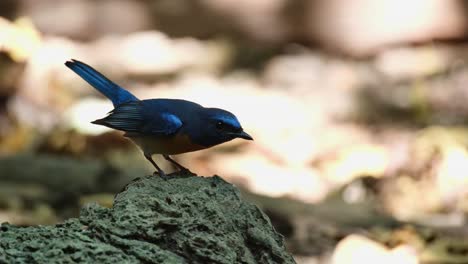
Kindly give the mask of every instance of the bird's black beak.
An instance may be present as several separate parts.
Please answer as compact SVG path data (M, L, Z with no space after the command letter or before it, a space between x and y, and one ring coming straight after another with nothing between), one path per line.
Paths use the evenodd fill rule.
M243 131L235 134L237 136L235 137L241 138L247 140L253 140L253 139L250 135Z

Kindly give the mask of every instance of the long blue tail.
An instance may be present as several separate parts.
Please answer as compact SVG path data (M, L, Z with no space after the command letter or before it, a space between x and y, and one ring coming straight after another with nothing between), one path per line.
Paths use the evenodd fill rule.
M66 61L65 65L76 73L96 89L111 100L115 108L116 107L123 103L131 101L138 101L139 99L129 92L123 88L108 79L103 75L90 66L84 63L77 60L72 59L71 61Z

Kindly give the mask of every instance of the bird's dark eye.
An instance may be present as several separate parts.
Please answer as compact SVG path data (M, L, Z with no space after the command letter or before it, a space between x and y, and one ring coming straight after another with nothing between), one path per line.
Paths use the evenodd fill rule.
M222 121L218 121L216 124L216 128L219 130L222 130L225 126L225 125Z

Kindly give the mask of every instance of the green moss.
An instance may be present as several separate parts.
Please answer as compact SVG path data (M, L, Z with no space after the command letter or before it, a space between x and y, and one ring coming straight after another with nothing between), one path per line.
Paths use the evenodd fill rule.
M83 208L79 219L72 219L55 226L45 226L22 228L3 223L0 229L0 262L16 262L20 263L43 262L121 263L130 262L167 263L294 263L290 254L285 251L282 236L275 232L268 219L257 207L242 200L237 189L218 177L206 178L173 174L171 178L167 180L152 176L142 178L131 183L116 197L112 208L105 208L95 204L89 204Z

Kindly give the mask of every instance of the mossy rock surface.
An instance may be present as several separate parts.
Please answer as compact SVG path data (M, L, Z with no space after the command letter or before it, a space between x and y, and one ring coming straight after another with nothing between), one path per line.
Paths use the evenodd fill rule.
M275 231L266 215L255 206L242 200L238 190L232 185L217 177L210 178L173 174L165 180L155 176L148 176L134 181L115 197L113 208L105 208L95 204L84 206L78 219L71 219L55 226L19 227L3 223L0 228L0 263L191 263L294 263L292 256L286 252L283 243L283 237Z

